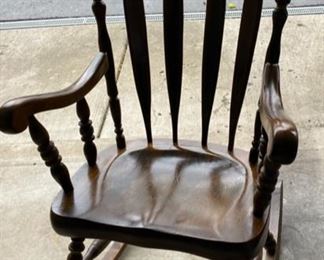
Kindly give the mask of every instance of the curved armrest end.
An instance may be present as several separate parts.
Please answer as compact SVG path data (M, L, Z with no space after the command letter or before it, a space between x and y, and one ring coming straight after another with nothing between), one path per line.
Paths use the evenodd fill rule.
M260 116L262 125L267 134L268 138L267 154L271 160L280 164L290 164L295 160L298 148L298 132L296 127L292 120L284 112L280 90L280 82L279 65L267 63L264 68L263 81L263 88L262 88L259 106Z
M89 92L90 92L108 70L108 60L105 53L99 53L94 59L78 80L67 88L57 92L18 98L10 100L0 107L0 131L10 134L15 134L23 132L28 126L30 116L40 112L62 108L77 102L85 96Z
M19 107L18 109L16 105L12 105L9 103L13 103L10 101L6 103L1 107L0 108L0 131L1 131L8 134L17 134L22 132L27 128L28 124L28 118L25 118L22 113L22 116L19 116Z
M282 119L272 126L271 129L266 130L267 134L269 132L272 134L268 134L268 142L267 153L272 161L282 164L288 164L292 163L295 159L297 155L298 145L298 132L294 123L286 119Z

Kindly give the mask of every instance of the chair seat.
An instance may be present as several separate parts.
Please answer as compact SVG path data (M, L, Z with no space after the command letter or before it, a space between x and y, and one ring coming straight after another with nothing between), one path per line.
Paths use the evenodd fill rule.
M143 141L135 141L127 144L127 150L118 153L115 147L111 147L99 154L96 168L89 168L86 164L73 176L74 193L69 195L60 192L52 204L51 218L54 229L62 235L84 237L105 238L140 245L146 246L145 238L150 237L152 247L152 240L156 239L156 247L181 250L191 252L183 241L193 242L202 248L197 254L213 258L213 254L207 253L207 248L212 247L215 251L218 246L227 247L241 247L243 251L253 248L257 249L265 237L265 232L268 221L268 213L261 219L255 218L252 213L253 207L253 170L247 162L247 153L236 150L233 155L229 155L224 147L213 145L209 146L209 150L201 148L198 142L183 141L176 147L169 141L160 139L155 141L153 146L149 146ZM185 240L177 242L179 237Z

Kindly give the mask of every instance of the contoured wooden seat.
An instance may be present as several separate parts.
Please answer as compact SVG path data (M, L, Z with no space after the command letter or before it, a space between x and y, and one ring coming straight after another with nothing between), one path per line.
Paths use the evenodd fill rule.
M174 146L170 140L159 139L154 141L154 145L148 146L146 140L141 140L127 143L127 150L118 153L115 147L108 148L99 154L97 161L97 167L94 169L85 164L72 179L74 187L73 198L61 192L53 202L51 216L54 229L60 234L75 237L90 237L111 239L142 246L156 246L162 248L182 250L210 258L216 258L220 250L225 257L237 258L244 255L253 254L253 250L260 247L267 237L268 214L263 218L259 219L254 217L251 205L253 205L253 176L252 169L248 167L247 152L237 151L238 157L230 156L225 147L211 145L210 150L201 148L200 142L184 141L178 146Z
M273 30L265 61L259 106L256 114L254 138L250 152L244 152L234 146L237 125L247 85L261 15L262 1L245 0L243 10L234 71L230 115L229 143L225 148L208 142L208 129L216 90L222 43L226 1L207 0L207 4L202 67L202 137L199 142L178 140L178 118L181 93L183 38L183 4L181 0L164 0L164 35L166 74L170 105L173 139L160 139L152 137L150 108L151 102L151 82L144 7L142 0L124 0L127 31L135 82L146 130L146 138L127 143L123 134L120 105L115 77L114 61L110 40L105 23L105 4L99 0L94 0L93 9L98 25L100 51L82 76L68 88L59 92L15 99L4 104L0 109L0 129L7 133L20 133L28 127L32 138L52 175L62 188L52 204L51 215L52 226L57 233L71 238L69 259L94 259L112 240L147 247L178 250L214 259L253 259L262 255L262 247L266 248L269 255L278 256L275 238L279 242L281 214L282 188L274 193L281 165L292 163L296 157L298 142L297 130L294 124L284 113L280 92L279 70L280 38L287 15L286 7L289 1L278 0L273 16ZM76 103L86 162L71 179L68 171L48 133L34 115L43 111L61 108ZM104 75L106 79L111 113L114 121L117 146L110 147L97 154L90 117L90 112L85 96ZM83 258L81 253L84 249L83 241L86 237L96 239Z

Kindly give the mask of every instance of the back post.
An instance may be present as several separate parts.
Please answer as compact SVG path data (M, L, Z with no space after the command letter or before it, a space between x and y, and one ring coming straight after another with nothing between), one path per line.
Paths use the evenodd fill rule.
M265 62L266 63L276 64L279 63L281 44L281 37L284 26L288 16L287 7L287 6L290 2L290 0L276 0L277 6L273 12L273 26L271 38L267 51Z
M99 0L94 0L93 2L92 9L96 19L98 31L98 35L99 51L106 53L108 58L109 68L105 76L107 86L107 90L109 98L109 104L112 116L114 122L116 137L116 141L118 149L124 149L126 146L125 138L123 134L123 130L121 120L121 113L120 102L118 96L118 91L116 83L115 73L114 60L111 43L108 33L105 20L106 12L106 6L103 1Z

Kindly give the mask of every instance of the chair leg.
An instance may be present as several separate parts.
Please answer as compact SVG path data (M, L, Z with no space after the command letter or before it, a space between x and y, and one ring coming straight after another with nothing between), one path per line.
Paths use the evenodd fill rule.
M270 231L268 234L268 235L264 248L265 248L267 252L270 256L274 256L276 252L276 250L277 244L273 235Z
M67 260L83 260L82 252L85 248L84 244L83 243L84 239L82 238L71 238L72 242L69 245L69 250L70 252L67 258Z

